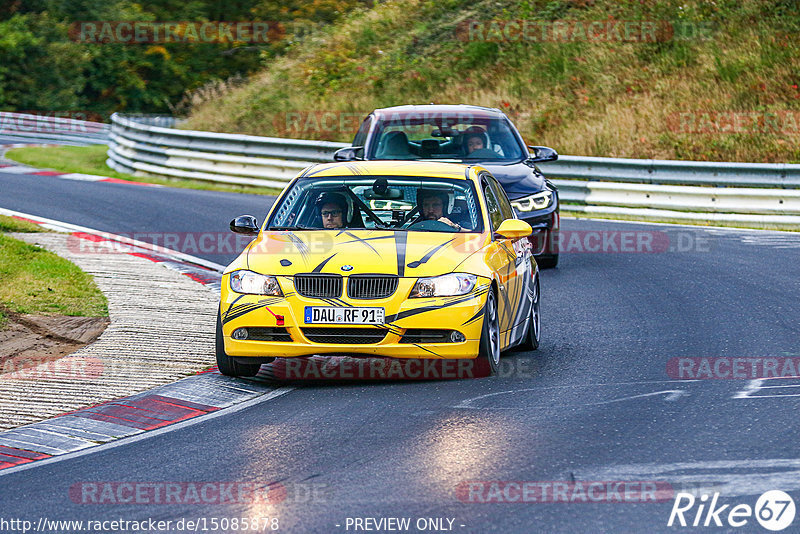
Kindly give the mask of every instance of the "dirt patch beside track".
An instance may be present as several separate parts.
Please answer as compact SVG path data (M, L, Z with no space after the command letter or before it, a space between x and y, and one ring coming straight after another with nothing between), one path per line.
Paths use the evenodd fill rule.
M4 308L3 312L7 319L7 324L0 332L0 375L14 373L56 360L88 345L98 338L109 324L109 319L102 317L45 316L18 314Z

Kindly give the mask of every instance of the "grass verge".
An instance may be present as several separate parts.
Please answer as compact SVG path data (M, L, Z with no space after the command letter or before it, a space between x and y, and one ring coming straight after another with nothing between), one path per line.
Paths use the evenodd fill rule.
M38 225L22 220L10 216L0 215L0 233L5 232L15 232L34 233L43 231Z
M109 148L105 145L94 145L86 147L63 146L59 147L26 147L9 150L4 157L19 163L40 168L46 168L65 173L77 173L104 176L129 181L157 184L163 186L203 190L240 193L275 195L281 191L273 188L230 185L218 184L211 182L183 179L175 179L141 176L135 176L118 172L108 167L105 163L107 157L106 153Z
M46 250L12 238L5 234L6 231L28 231L27 223L6 217L0 217L0 270L0 279L4 280L0 288L0 306L12 312L29 314L104 317L108 316L107 302L105 297L96 286L91 276L85 273L72 263ZM5 326L7 319L0 309L0 328Z
M361 117L374 108L417 103L469 103L500 108L509 115L529 143L550 146L565 154L610 157L721 161L800 162L800 2L792 0L387 0L350 12L309 39L295 41L284 56L271 61L246 83L191 97L192 110L185 128L258 135L351 141ZM658 27L658 33L631 38L614 33L621 26L634 28ZM523 20L530 24L531 33L503 32L503 22ZM477 32L465 30L477 22Z

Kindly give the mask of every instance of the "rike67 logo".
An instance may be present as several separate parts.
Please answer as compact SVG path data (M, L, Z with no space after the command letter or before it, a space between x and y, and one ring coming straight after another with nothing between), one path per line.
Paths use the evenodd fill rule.
M704 494L697 498L693 494L681 492L676 495L667 525L702 527L717 526L741 527L747 525L754 515L758 523L764 528L771 531L780 531L785 529L794 522L796 509L793 499L785 492L778 490L770 490L761 495L756 502L754 508L747 504L742 503L731 506L730 504L718 505L719 493L714 493L709 503L709 494Z

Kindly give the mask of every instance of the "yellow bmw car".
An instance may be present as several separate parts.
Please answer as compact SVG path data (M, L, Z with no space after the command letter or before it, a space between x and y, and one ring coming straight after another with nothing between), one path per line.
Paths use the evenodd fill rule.
M232 376L255 376L261 365L275 359L316 355L432 359L476 359L487 375L496 373L501 352L514 347L536 350L540 337L539 272L527 238L532 227L518 219L502 187L486 169L476 165L428 162L378 161L323 164L306 168L281 193L260 228L254 216L244 215L231 221L231 231L257 236L224 271L216 339L216 357L220 373Z

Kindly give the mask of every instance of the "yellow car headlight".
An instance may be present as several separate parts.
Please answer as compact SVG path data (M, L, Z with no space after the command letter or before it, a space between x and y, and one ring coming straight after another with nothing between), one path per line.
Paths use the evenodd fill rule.
M453 273L440 276L427 278L419 278L409 296L409 298L441 297L462 295L470 292L475 286L477 282L477 275L462 273Z
M247 270L239 270L231 273L230 278L230 286L231 290L238 293L262 295L284 296L277 280L274 276L269 276L263 275Z

